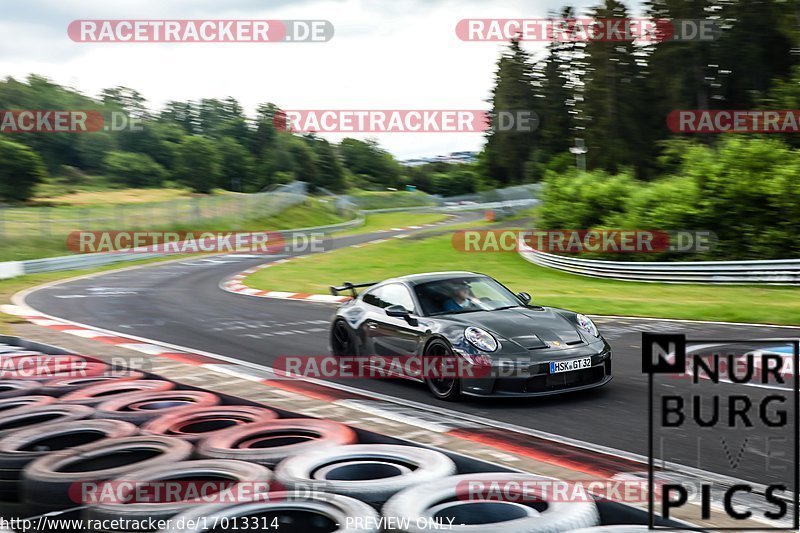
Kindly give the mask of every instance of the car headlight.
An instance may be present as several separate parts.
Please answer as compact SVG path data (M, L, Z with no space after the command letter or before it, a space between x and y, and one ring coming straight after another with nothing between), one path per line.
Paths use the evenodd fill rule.
M493 352L498 349L498 344L495 338L489 333L481 328L473 327L466 327L464 334L467 341L480 350L488 352Z
M581 314L577 314L576 317L577 323L580 328L589 333L595 337L599 337L599 333L594 323L586 316Z

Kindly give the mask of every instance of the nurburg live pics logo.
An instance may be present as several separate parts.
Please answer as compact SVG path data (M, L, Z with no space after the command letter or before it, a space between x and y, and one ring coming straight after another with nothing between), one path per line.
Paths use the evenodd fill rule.
M688 340L681 334L642 333L642 372L648 375L649 404L648 417L648 458L649 528L708 531L710 527L670 527L665 520L676 517L691 522L718 523L722 512L726 518L726 524L740 522L740 527L713 527L714 531L739 530L797 530L800 526L798 419L800 392L798 385L798 361L800 357L800 339L740 340ZM688 467L713 470L700 463L708 459L717 464L713 471L728 478L722 482L715 476L672 479L660 485L661 493L656 497L654 473L680 453L696 456L698 465L680 463ZM742 479L764 476L753 484ZM731 469L720 473L720 466ZM736 475L743 468L748 473Z

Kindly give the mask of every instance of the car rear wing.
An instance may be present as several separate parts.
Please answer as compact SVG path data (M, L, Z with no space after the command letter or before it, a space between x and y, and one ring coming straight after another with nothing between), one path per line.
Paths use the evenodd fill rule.
M344 282L344 284L340 287L331 286L330 289L331 295L338 296L340 292L346 291L350 291L352 297L355 298L357 294L356 288L362 288L372 286L377 284L379 282L371 282L356 284L349 282Z

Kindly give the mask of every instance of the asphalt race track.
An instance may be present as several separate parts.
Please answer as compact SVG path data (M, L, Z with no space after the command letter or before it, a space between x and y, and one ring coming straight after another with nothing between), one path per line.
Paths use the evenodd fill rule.
M118 332L219 354L269 367L278 355L328 355L327 325L334 309L330 305L249 297L228 293L219 288L219 283L229 276L266 261L263 255L194 258L64 283L30 293L25 301L36 310L53 316ZM686 333L689 338L746 339L797 337L799 329L604 318L596 322L614 350L614 380L605 388L578 394L529 399L467 399L458 404L435 401L423 385L399 380L343 380L349 386L466 413L474 416L533 429L643 455L647 454L647 376L642 374L640 346L642 331ZM759 483L787 477L765 468L763 444L745 441L744 455L734 471L725 453L711 453L698 459L695 440L703 434L688 432L679 439L672 440L666 453L670 461ZM375 234L336 238L335 248L376 239ZM771 391L751 386L747 391L755 403ZM792 459L790 438L780 445L785 447L787 466ZM532 278L530 290L536 294L536 280ZM275 290L292 290L288 287L269 287ZM285 256L265 256L273 261Z

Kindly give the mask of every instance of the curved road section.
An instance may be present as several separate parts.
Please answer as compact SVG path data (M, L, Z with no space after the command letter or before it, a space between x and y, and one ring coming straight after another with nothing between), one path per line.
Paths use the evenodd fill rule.
M47 286L27 294L26 304L44 314L130 336L134 336L243 361L251 367L271 367L276 357L290 355L328 355L328 325L334 311L333 305L242 296L224 291L218 285L227 278L244 270L289 256L224 255L205 258L194 258L121 271ZM642 373L641 332L684 333L691 339L754 339L798 337L798 328L598 317L597 324L614 349L614 380L604 388L577 394L529 399L467 399L458 404L436 401L422 385L400 380L345 379L333 383L358 390L370 398L391 398L398 406L421 406L435 414L475 420L536 435L544 435L624 454L647 455L647 376ZM732 476L730 462L723 454L703 458L698 465L696 439L702 435L688 431L681 439L672 441L666 455L677 464ZM763 462L749 458L738 463L734 477L761 484L771 482L773 474L765 470ZM401 232L359 235L335 238L331 248L340 248L380 238L392 238ZM754 403L770 393L770 389L748 388ZM792 458L790 438L783 445L787 462ZM754 446L743 451L757 458L761 450ZM475 214L461 214L459 221L478 218ZM536 290L536 279L530 280L531 289ZM293 290L290 286L274 290ZM683 386L678 379L674 387Z

